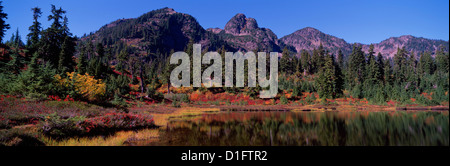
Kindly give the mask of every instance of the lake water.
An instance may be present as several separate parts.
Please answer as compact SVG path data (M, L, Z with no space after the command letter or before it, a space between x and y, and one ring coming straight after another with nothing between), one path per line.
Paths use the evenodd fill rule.
M199 116L187 118L180 118L171 120L164 129L160 131L160 141L151 145L204 146L449 146L449 118L448 111L432 111L408 112L404 111L390 112L367 112L345 111L305 112L275 111L223 111L216 114L206 114Z

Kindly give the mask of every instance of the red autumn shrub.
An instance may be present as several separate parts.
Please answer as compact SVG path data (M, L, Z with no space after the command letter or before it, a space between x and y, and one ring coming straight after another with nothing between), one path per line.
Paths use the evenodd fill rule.
M55 113L48 115L42 123L42 132L47 135L56 138L61 138L73 136L94 135L102 135L112 133L116 131L123 130L128 130L144 128L155 127L154 122L152 116L148 115L137 114L127 113L107 113L103 115L90 118L87 118L82 116L78 116L66 118L63 118Z
M87 133L98 133L119 130L125 130L143 128L150 127L154 127L154 122L152 117L148 115L135 114L127 113L109 113L102 116L91 118L86 119L77 124L80 129Z

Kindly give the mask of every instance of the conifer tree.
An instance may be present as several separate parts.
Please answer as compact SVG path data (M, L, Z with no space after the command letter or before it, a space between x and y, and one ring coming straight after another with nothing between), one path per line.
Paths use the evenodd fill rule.
M2 1L0 1L0 42L2 41L5 34L6 30L10 28L10 26L8 23L7 25L5 20L6 20L8 15L7 14L3 12L3 8Z
M379 69L380 76L379 80L384 80L384 76L383 78L385 64L382 54L379 52L378 51L377 57L378 71Z
M36 7L31 9L33 12L33 23L29 28L30 33L27 35L28 39L27 42L27 46L30 51L31 54L33 55L36 50L37 50L39 46L38 47L40 37L41 29L41 23L37 20L41 17L42 13L40 8Z
M287 47L284 47L282 54L282 56L280 60L280 71L283 73L291 74L293 70L292 67L292 61L290 57L289 50L288 51Z
M63 44L62 45L61 51L59 55L58 67L58 71L63 74L67 72L69 72L73 71L74 62L72 58L75 52L75 43L74 39L68 36L66 36Z
M301 53L301 61L302 67L304 71L305 75L306 73L310 74L311 72L311 68L310 57L309 53L305 50L302 50Z
M24 45L24 44L19 33L19 31L17 27L15 34L12 38L13 38L13 41L11 43L13 47L18 48L23 47Z
M53 21L50 27L42 32L41 38L40 41L40 47L39 51L44 61L45 62L49 62L52 66L57 67L59 66L59 59L61 51L61 47L64 42L66 35L64 35L62 27L62 24L60 20L63 18L62 15L67 12L61 9L62 8L57 9L53 4L51 10L52 14L48 16L48 21L54 20Z
M296 56L293 56L293 62L294 72L300 74L303 72L302 63L300 58Z
M367 71L366 78L367 84L365 84L369 87L372 87L379 83L380 82L378 82L381 75L381 74L379 70L379 65L378 65L374 55L375 54L374 50L374 46L371 44L369 47L368 55L368 59L366 67L366 73Z
M424 52L426 53L422 53L419 59L418 65L417 70L418 68L417 72L420 78L424 76L425 75L431 75L433 74L435 69L435 65L432 57L430 52Z
M399 82L404 82L406 81L407 73L407 56L408 58L407 52L404 47L402 48L397 48L397 52L394 56L394 64L393 69L395 80Z
M21 72L21 68L23 68L25 63L26 63L24 58L21 54L20 56L20 52L19 48L14 48L10 50L11 56L10 54L11 60L5 65L8 67L7 70L8 72L12 72L14 74L19 74Z
M14 92L26 96L33 98L45 98L49 95L54 95L56 94L55 90L54 83L56 72L50 64L40 64L38 57L39 57L38 53L34 53L30 62L27 69L19 74L16 81L15 79L14 83Z
M72 33L71 35L70 30L68 26L68 20L67 16L64 16L63 21L63 23L61 29L63 35L66 36L72 36Z
M107 56L106 58L104 47L101 43L97 43L96 48L96 52L97 56L91 61L95 61L94 71L93 74L95 73L96 80L97 79L106 79L106 76L108 73L109 66Z
M128 51L127 52L128 48L126 46L125 48L121 50L118 56L117 61L118 59L118 64L116 66L116 70L120 72L124 72L126 68L126 64L128 60L129 56Z
M411 51L410 55L407 62L407 80L408 82L416 84L417 82L417 75L416 68L417 60L415 56L414 51Z
M449 71L449 54L444 52L444 48L445 47L441 46L436 53L435 62L436 60L436 71L442 73L448 73Z
M170 89L171 85L170 80L171 71L177 66L169 63L171 62L169 61L170 57L168 57L165 61L164 70L162 74L163 78L163 80L166 84L167 82L167 87L168 93L171 93ZM170 53L171 56L174 52L173 48ZM192 74L191 77L192 79ZM192 70L191 71L192 73Z
M316 73L320 71L320 70L323 66L324 65L325 53L326 52L321 42L318 48L313 50L313 57L312 55L311 63L312 73Z
M337 59L337 63L341 69L344 69L344 56L341 49L339 49L338 52Z
M318 91L320 97L326 99L331 99L339 96L342 95L343 86L343 82L339 67L337 65L334 61L334 59L332 56L326 55L324 65L321 69L319 73L319 78L317 79Z
M81 46L81 50L78 58L77 66L77 70L78 74L84 75L86 73L88 64L87 65L86 54L85 47L83 46Z
M348 61L348 65L346 75L346 77L348 88L352 88L358 84L362 84L364 82L365 74L365 66L366 62L365 60L364 53L361 46L354 43L352 52L349 57Z
M384 73L384 83L385 87L387 85L391 85L392 83L392 69L390 59L386 59L388 60L386 61L383 69Z

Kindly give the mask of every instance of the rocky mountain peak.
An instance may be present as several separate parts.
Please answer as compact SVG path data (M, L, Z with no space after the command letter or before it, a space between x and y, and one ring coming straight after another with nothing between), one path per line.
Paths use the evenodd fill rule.
M178 13L172 8L165 7L167 8L163 8L163 12L164 11L169 14L171 14Z
M307 27L303 28L295 32L296 33L322 33L320 31L314 28L310 27Z
M237 14L229 20L224 29L226 33L228 33L236 36L245 35L249 35L251 30L256 29L258 29L258 25L255 19L253 18L247 18L244 14L240 13Z

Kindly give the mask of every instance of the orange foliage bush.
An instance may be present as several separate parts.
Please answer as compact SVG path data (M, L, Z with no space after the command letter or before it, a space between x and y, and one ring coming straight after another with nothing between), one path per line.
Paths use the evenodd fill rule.
M424 91L421 95L430 100L432 100L432 96L433 92L429 93L429 94L425 92Z
M171 92L176 93L183 93L185 94L189 93L193 91L193 88L191 87L172 87L171 85L170 90ZM167 84L163 84L160 88L155 91L165 94L163 93L168 93L167 86Z
M363 104L368 104L368 100L365 98L362 100L360 100L360 103Z
M135 84L129 84L129 86L132 92L133 91L139 91L139 89L140 85L139 84L133 85Z
M292 93L288 93L286 95L285 93L285 97L288 99L291 99L292 97Z

